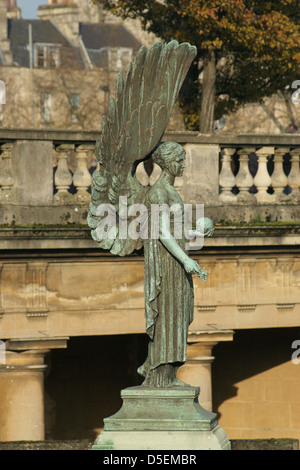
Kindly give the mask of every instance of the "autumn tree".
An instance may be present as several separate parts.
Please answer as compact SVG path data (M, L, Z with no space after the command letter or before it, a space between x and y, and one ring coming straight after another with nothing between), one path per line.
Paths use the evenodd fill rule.
M280 90L284 90L298 77L300 61L300 29L298 0L273 0L267 1L253 0L92 0L122 18L139 18L145 30L152 32L165 41L175 39L181 42L187 41L197 47L198 55L191 67L180 95L180 102L186 118L187 127L207 133L213 132L215 119L249 102L258 102Z

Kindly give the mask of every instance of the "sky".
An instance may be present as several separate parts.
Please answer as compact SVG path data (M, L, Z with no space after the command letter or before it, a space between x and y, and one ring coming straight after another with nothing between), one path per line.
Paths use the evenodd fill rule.
M36 19L37 17L37 12L38 6L47 4L47 0L17 0L17 6L21 8L22 12L22 18L25 19Z

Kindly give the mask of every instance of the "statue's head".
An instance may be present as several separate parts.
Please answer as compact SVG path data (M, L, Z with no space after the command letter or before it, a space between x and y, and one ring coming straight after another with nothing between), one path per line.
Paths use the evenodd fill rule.
M181 145L175 142L165 142L158 147L155 151L152 156L153 161L159 165L162 169L166 169L174 176L182 176L183 171L185 167L185 151Z

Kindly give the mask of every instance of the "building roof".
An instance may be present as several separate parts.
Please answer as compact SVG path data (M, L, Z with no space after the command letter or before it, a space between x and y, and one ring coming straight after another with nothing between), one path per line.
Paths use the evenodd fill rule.
M80 23L80 34L84 43L86 48L92 50L98 50L107 47L124 47L132 49L135 54L142 45L124 25L120 23L114 24L107 23L107 24L96 23L94 24Z
M41 43L44 44L57 44L60 48L61 65L76 68L85 68L85 60L81 49L72 45L68 40L50 20L38 20L8 19L8 39L10 42L14 66L30 67L29 42L29 24L32 24L32 40L33 44ZM102 50L109 47L114 48L122 47L132 49L134 55L142 45L123 24L94 24L80 23L79 28L79 33L93 65L97 67L105 67L107 64ZM2 61L0 53L0 66Z
M26 46L28 45L29 37L28 29L30 23L32 26L32 37L33 43L43 43L60 44L67 47L71 47L70 43L67 39L54 25L51 21L47 20L32 20L16 19L8 20L8 38L10 41L11 45Z
M84 63L79 48L73 47L68 40L56 27L50 20L33 20L13 19L8 21L8 38L10 42L13 59L13 64L17 66L29 67L30 63L29 50L29 24L32 24L32 40L33 44L39 43L60 45L61 64L71 66L75 68L84 68Z
M88 23L80 23L79 28L81 37L91 61L95 67L108 67L107 56L104 50L107 48L127 48L132 49L134 56L142 45L123 24L104 24L98 23L94 24Z

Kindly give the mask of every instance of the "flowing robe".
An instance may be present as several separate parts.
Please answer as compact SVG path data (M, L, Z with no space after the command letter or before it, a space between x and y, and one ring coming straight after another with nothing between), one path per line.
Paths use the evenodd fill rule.
M144 370L154 369L163 364L177 363L178 366L186 361L186 352L188 328L193 319L193 285L192 276L186 272L182 263L175 258L158 237L151 237L151 224L150 222L148 239L144 241L145 273L145 278L144 282L146 329L149 336L149 344L148 357L144 365ZM170 207L175 203L180 211L180 221L177 213L170 212L170 232L173 236L176 231L176 223L181 223L182 237L175 240L184 252L186 241L184 234L184 204L179 195L173 187L165 188L160 192L156 184L149 192L145 202L148 209L148 221L150 217L152 204L166 204Z

